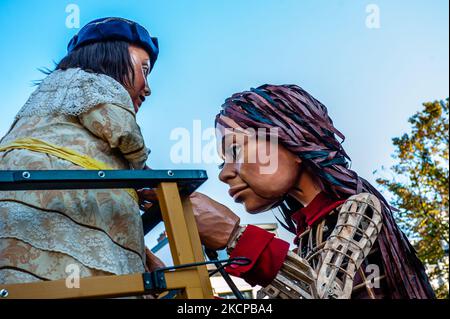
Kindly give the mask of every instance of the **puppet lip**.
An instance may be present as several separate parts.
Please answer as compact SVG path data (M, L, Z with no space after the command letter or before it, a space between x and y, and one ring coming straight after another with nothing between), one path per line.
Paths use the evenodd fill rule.
M142 104L142 100L140 99L138 99L134 105L135 113L137 113L140 108Z
M244 190L236 194L233 198L236 203L240 203L244 202L244 197L241 196Z
M249 187L245 184L240 184L231 187L228 192L231 197L233 197L234 200L236 196L236 195L240 194L239 193Z
M146 99L144 96L140 95L138 99L137 100L138 107L140 107Z

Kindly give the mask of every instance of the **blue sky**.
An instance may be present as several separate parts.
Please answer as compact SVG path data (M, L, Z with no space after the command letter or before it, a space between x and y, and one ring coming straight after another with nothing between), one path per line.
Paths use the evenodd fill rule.
M170 160L170 150L175 142L170 140L170 133L174 128L181 127L192 130L194 120L200 120L203 128L211 127L215 116L225 98L236 92L267 83L300 85L327 106L335 125L347 136L344 146L353 161L352 168L370 181L374 181L373 171L392 164L392 138L409 130L407 119L420 108L422 102L449 97L449 61L448 0L419 1L297 0L276 0L142 1L10 1L0 0L0 36L3 47L0 51L2 114L0 121L0 135L5 134L14 116L34 89L30 82L44 77L36 68L51 67L66 54L66 44L77 31L66 27L66 5L75 4L80 8L80 26L96 18L107 16L119 16L135 20L145 26L152 35L159 38L160 56L149 80L153 94L144 104L137 117L148 146L153 150L148 163L152 168L199 168L208 170L209 179L200 190L227 205L240 215L243 223L262 223L275 221L271 212L250 216L227 195L227 187L218 181L216 165L200 163L174 165ZM377 5L380 11L380 29L366 28L366 7L369 3ZM160 226L145 239L151 247L154 243ZM281 237L291 240L287 233L280 231Z

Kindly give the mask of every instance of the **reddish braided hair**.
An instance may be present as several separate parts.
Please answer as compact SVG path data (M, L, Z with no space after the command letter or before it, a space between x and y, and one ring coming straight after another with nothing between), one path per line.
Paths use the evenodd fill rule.
M271 85L267 84L254 89L235 94L225 100L220 113L216 118L216 123L226 126L222 116L229 117L243 128L263 128L268 129L276 127L278 131L278 138L281 144L293 153L300 157L320 178L322 188L329 191L337 198L347 197L352 194L361 192L363 182L356 173L348 168L349 157L341 145L345 138L343 134L335 128L325 106L300 87L295 85ZM341 143L337 138L338 136L342 141Z

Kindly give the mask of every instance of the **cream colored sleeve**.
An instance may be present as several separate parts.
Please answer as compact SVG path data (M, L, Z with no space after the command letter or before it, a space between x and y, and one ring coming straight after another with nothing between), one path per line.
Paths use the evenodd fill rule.
M100 104L80 115L79 116L80 123L93 134L98 137L107 142L111 148L118 148L134 169L143 169L148 156L149 151L146 147L144 141L140 128L136 122L135 115L133 111L125 107L118 104Z

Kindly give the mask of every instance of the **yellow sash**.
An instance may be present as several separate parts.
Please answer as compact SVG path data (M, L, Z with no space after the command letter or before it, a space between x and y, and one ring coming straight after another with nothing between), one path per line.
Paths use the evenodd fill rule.
M13 149L27 149L36 152L49 154L71 162L74 164L90 170L110 170L114 169L105 163L92 158L65 147L61 147L35 138L22 138L14 141L4 146L0 146L0 151L5 151ZM135 190L131 189L125 189L135 201L138 202L138 196Z

